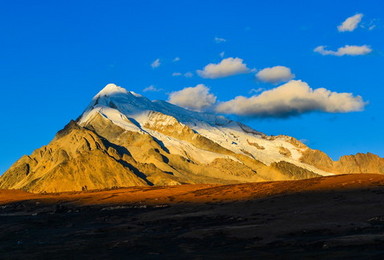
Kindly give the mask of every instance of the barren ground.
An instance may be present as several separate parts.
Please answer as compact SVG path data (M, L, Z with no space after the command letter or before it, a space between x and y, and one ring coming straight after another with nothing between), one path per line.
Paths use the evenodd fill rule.
M163 187L133 187L113 190L52 194L34 194L13 190L0 190L0 259L76 259L80 258L93 259L120 259L133 258L156 259L162 258L195 259L248 259L257 257L278 259L303 258L320 259L367 258L381 258L384 254L384 175L357 174L317 178L308 180L228 185L187 185Z

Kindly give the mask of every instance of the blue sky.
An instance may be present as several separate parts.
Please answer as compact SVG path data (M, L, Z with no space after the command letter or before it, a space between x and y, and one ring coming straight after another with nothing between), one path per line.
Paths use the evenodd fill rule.
M287 134L304 141L311 147L325 151L335 159L342 155L360 152L372 152L384 157L383 119L384 99L384 3L380 1L242 1L97 1L33 1L3 0L0 10L0 67L2 102L2 118L0 156L0 172L4 171L20 157L48 143L67 122L78 117L94 95L108 83L113 83L151 98L168 100L170 93L201 84L216 98L217 104L232 100L237 96L248 98L277 88L286 83L272 84L259 79L254 75L264 69L279 66L289 68L295 79L303 81L312 89L324 88L335 93L352 93L350 99L355 102L358 95L366 105L360 105L361 112L338 113L328 102L319 110L305 109L286 119L272 114L262 118L254 108L246 115L240 111L232 112L230 116L268 134ZM248 70L244 73L213 78L203 77L196 72L209 64L215 65L228 58L239 58ZM340 31L337 27L348 18L362 13L359 23L350 31ZM348 46L369 47L369 52L349 49L337 53L337 49ZM322 53L313 51L318 46L325 46ZM154 68L150 65L158 59L160 65ZM160 91L143 91L150 86ZM179 77L172 73L182 73ZM189 72L191 77L184 76Z

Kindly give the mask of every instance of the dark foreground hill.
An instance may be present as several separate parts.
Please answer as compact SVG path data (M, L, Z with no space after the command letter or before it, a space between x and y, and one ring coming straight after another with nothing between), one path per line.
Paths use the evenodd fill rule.
M267 258L272 259L309 258L313 259L378 258L384 254L384 175L356 174L316 178L306 180L226 185L186 185L162 187L134 187L122 189L98 191L49 194L34 194L13 190L0 190L0 259L125 259L129 258L152 259L176 258L191 259L235 259Z

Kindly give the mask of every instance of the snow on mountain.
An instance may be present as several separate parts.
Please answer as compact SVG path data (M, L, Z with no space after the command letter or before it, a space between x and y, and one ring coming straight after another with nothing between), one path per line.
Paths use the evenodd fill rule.
M331 175L332 173L323 171L313 166L300 162L303 152L309 148L292 137L282 136L268 136L240 123L228 119L222 116L211 114L191 111L164 101L152 101L141 95L112 84L109 84L97 94L82 115L78 122L82 126L86 125L97 113L108 119L115 124L127 130L136 132L149 134L164 143L164 145L175 153L180 154L189 154L202 163L208 163L217 158L230 157L235 160L235 158L197 148L189 143L169 135L156 131L156 128L176 125L185 126L199 134L227 149L236 153L245 155L262 162L267 165L275 162L284 161L295 164L300 167L321 175Z

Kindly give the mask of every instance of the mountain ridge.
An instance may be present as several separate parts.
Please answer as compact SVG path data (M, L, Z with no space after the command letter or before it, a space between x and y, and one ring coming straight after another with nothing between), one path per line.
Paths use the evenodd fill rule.
M60 131L48 145L36 150L29 156L23 156L0 177L0 188L13 189L22 189L33 192L53 192L133 186L168 185L207 183L227 184L233 183L300 179L344 173L384 173L384 159L371 154L342 157L340 161L333 162L325 153L311 149L293 137L287 136L268 136L241 123L217 115L191 111L163 101L152 101L141 95L109 83L92 100L80 117L75 121L71 121Z

